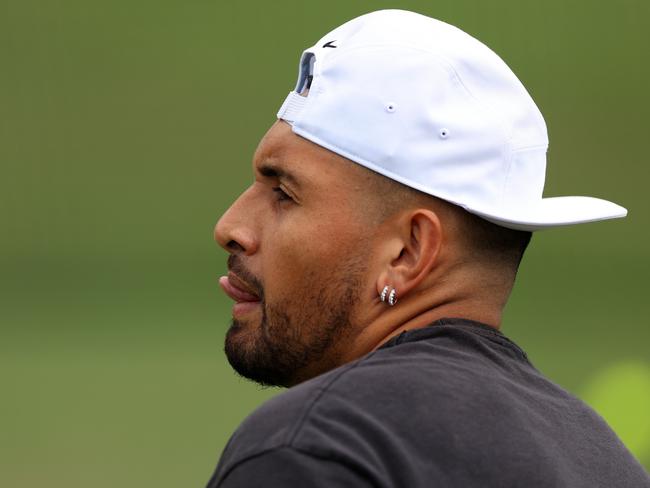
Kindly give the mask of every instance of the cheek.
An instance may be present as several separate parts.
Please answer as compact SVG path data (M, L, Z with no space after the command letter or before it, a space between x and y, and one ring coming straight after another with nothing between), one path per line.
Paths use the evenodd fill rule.
M340 264L352 253L359 253L359 231L348 225L343 225L340 221L323 217L302 221L284 222L271 232L264 247L263 270L267 297L297 295L303 295L314 286L323 286L324 282L335 277Z

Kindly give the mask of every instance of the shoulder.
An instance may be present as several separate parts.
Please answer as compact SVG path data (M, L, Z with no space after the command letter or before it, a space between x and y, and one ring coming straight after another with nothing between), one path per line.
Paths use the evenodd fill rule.
M525 368L528 374L536 375L536 370L516 353L494 341L451 327L437 327L412 333L436 334L435 340L423 340L403 343L396 341L396 346L379 349L363 357L289 389L268 401L249 416L240 426L232 437L225 454L235 459L253 455L257 452L283 446L305 447L304 443L317 445L307 439L317 439L316 432L331 432L336 423L351 425L357 430L370 417L381 418L405 415L408 407L409 415L421 418L429 413L433 400L439 409L447 403L453 411L459 396L466 399L480 394L484 398L496 389L500 371L512 368ZM436 416L427 420L436 423Z

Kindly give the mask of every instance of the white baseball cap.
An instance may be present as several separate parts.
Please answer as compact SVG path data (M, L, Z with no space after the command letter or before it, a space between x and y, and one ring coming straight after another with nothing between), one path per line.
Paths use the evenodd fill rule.
M287 97L277 116L290 124L294 133L400 183L458 205L470 212L504 227L529 231L558 226L624 217L627 209L606 200L582 196L542 198L548 142L546 126L541 113L524 87L502 59L481 42L449 24L416 13L400 10L382 10L358 17L335 29L302 54L296 87Z

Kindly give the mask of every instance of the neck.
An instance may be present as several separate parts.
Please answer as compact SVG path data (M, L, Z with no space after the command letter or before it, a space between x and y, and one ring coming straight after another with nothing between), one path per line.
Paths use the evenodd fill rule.
M498 329L501 324L503 306L510 290L497 292L501 287L496 284L466 280L458 281L459 283L475 283L475 288L463 290L443 287L427 287L412 292L392 307L378 300L373 305L372 318L358 333L348 346L344 358L344 363L353 360L378 348L392 338L407 330L425 327L439 319L448 318L462 318L480 322Z
M501 321L501 314L495 310L482 310L480 304L465 302L458 302L456 303L445 303L417 314L411 318L402 322L398 322L392 326L387 324L383 332L378 335L382 336L371 350L376 349L394 337L405 331L425 327L440 319L447 318L461 318L483 323L498 329Z

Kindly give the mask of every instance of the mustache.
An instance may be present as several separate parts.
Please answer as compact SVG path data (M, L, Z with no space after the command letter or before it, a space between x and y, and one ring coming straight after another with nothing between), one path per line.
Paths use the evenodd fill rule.
M239 256L232 254L228 257L227 264L228 270L236 275L241 280L250 286L260 299L262 302L264 299L264 288L260 280L246 268Z

